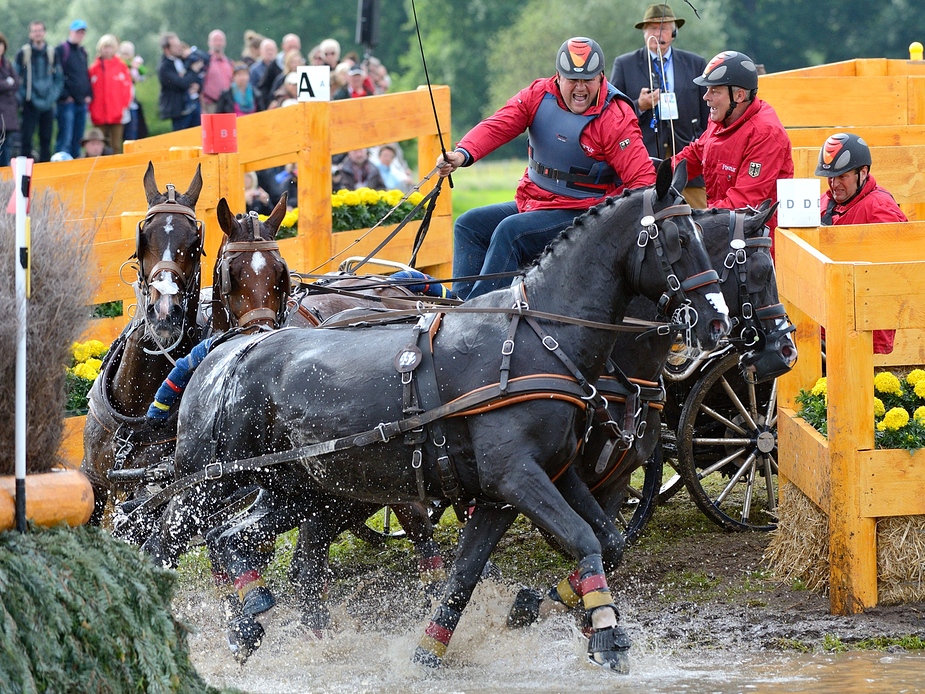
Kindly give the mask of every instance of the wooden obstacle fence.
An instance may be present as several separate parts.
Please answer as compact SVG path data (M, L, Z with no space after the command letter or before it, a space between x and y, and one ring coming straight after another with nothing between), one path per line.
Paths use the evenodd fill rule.
M779 380L779 483L792 482L829 516L830 594L832 612L842 614L856 613L877 604L876 518L925 514L925 451L877 450L874 445L873 386L874 364L872 331L878 329L925 330L925 222L777 230L776 258L779 289L797 329L796 340L800 356L794 370ZM809 389L822 374L820 325L826 327L826 363L828 398L828 438L822 436L796 415L796 396L801 388ZM884 364L907 364L909 354L882 355ZM925 363L919 344L918 364Z
M333 271L346 255L367 255L396 227L385 225L364 236L365 230L333 233L331 220L332 156L353 149L415 139L420 170L426 175L442 150L428 91L416 91L332 102L308 102L237 118L237 153L203 154L201 127L126 143L125 154L34 165L33 194L52 189L69 209L69 221L94 229L94 265L86 270L98 281L94 302L123 301L122 317L92 320L84 336L108 343L115 339L129 319L135 301L132 270L124 266L135 251L136 227L147 211L142 178L149 162L153 162L159 188L172 182L182 193L200 165L204 184L197 206L197 216L205 222L205 256L202 267L203 285L208 287L222 234L215 215L219 199L226 198L232 210L244 212L244 173L292 163L298 167L298 236L280 241L281 252L291 269L304 272ZM450 186L444 186L437 202L426 239L418 254L418 267L435 276L450 277L452 258L452 207ZM62 472L45 492L29 495L36 503L43 495L53 508L59 501L58 488L70 480L72 499L82 501L60 518L77 524L87 507L86 488ZM83 451L82 440L84 416L65 419L65 431L59 454L74 467L79 466ZM377 256L407 263L419 224L408 224ZM450 125L450 90L440 85L432 90L441 126ZM44 506L26 509L29 518L48 520ZM0 519L12 509L12 500L0 493ZM436 185L436 176L420 188L425 195ZM11 169L0 169L0 178L10 179ZM448 132L441 137L450 146Z

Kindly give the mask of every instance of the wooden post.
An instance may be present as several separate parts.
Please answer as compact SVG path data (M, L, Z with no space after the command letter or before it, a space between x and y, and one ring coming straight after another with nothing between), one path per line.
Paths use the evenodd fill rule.
M332 184L332 160L330 110L332 105L328 102L311 102L303 107L304 118L301 123L303 135L299 141L302 145L296 156L299 169L299 236L304 255L303 268L305 272L336 270L336 262L329 266L318 267L332 256L332 208L331 204Z
M830 555L830 608L834 614L854 614L877 604L876 520L860 516L858 450L871 450L874 444L872 423L873 401L873 361L872 332L857 332L854 311L855 300L854 265L833 263L826 265L827 335L828 434L831 469L831 494L828 512Z

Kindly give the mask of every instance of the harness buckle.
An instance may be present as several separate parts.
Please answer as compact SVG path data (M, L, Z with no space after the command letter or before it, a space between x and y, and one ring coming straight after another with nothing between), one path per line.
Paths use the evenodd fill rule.
M667 278L669 289L675 292L679 291L681 288L681 283L675 274L671 272Z
M411 371L401 372L401 383L406 386L412 382L413 372Z
M753 315L753 307L751 301L747 301L742 303L741 308L742 313L742 317L747 320L752 319Z
M636 430L636 437L640 439L643 438L647 428L647 420L643 420L638 423Z
M734 266L736 261L736 254L733 252L728 253L723 262L724 267L731 270Z
M420 468L422 464L422 453L420 449L415 449L412 454L412 462L411 464L412 468L416 470Z
M547 335L542 338L542 344L550 351L556 351L559 347L558 342L551 336Z
M509 356L513 353L515 342L511 339L506 339L502 345L501 354L504 356Z
M219 462L214 462L206 465L204 469L204 475L206 480L219 480L223 475L223 465Z
M590 402L596 399L598 395L598 391L594 385L589 383L588 385L591 389L591 393L587 396L581 396L581 399Z
M649 233L644 229L641 230L637 239L637 246L641 248L645 248L647 244L649 239Z
M382 442L387 442L391 437L387 435L386 428L388 425L385 423L381 423L376 426L374 430L380 434Z
M746 263L747 259L747 254L745 249L740 249L735 251L736 263L742 265Z

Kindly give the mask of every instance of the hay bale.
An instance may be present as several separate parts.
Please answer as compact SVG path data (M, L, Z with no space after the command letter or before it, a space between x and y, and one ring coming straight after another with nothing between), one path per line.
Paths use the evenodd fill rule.
M925 600L925 515L889 517L877 519L877 530L878 601L882 604L895 604Z
M800 580L807 589L825 595L829 590L828 535L828 517L799 488L790 483L785 483L781 488L777 527L771 534L770 542L762 560L780 579L789 583Z
M66 400L65 385L65 368L71 364L71 344L80 338L87 324L96 280L91 276L92 230L69 223L67 211L52 191L45 190L33 194L31 214L31 269L32 295L27 304L27 471L46 472L57 464L56 454L61 441ZM15 414L14 384L19 310L15 286L15 215L0 215L0 314L7 317L0 325L0 381L7 390L0 402L0 421L13 423ZM0 475L13 475L15 466L14 426L0 427ZM14 182L0 182L0 200L7 201L13 190Z
M59 529L32 529L29 533L0 532L0 660L0 692L218 692L199 677L189 660L186 627L173 618L170 609L176 574L155 567L151 561L98 528Z

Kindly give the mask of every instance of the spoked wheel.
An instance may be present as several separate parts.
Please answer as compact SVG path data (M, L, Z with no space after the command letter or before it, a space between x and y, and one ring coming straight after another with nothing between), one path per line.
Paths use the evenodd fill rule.
M697 506L712 520L724 528L732 530L771 530L777 526L777 439L776 380L756 385L745 381L739 368L737 354L731 352L706 368L685 401L679 424L678 458L682 477Z
M615 520L617 527L623 531L627 544L631 544L638 539L654 512L660 484L662 479L662 468L661 447L657 445L651 457L639 468L632 475L621 505L615 511Z
M662 461L662 477L660 487L656 499L656 504L660 505L665 503L684 488L684 481L680 474L677 459L677 450L676 433L663 424L662 429L659 456Z
M392 539L405 537L405 531L392 511L387 505L368 518L362 525L358 525L352 529L354 535L372 545L380 545Z

